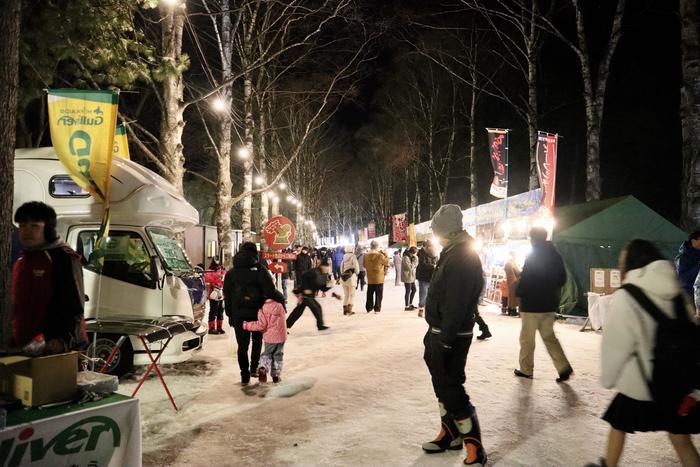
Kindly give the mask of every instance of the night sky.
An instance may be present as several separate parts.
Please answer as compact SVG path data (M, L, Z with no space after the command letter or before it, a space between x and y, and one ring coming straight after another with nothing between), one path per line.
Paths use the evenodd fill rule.
M679 110L680 64L680 36L676 1L629 1L623 24L623 34L612 62L606 97L601 146L601 166L603 181L603 199L632 194L673 222L678 224L680 211L681 140ZM546 39L540 60L540 126L542 130L560 133L557 181L557 205L584 202L585 182L585 118L578 58L556 38ZM485 127L511 128L510 153L511 195L527 190L527 134L525 125L512 109L500 102L488 99L479 110L479 203L494 200L488 193L491 171L486 144ZM344 130L357 131L370 122L377 108L373 98L394 71L394 62L398 49L397 41L385 40L377 50L378 58L361 84L359 97L345 105L334 119L334 124ZM427 2L386 2L366 1L366 10L376 17L387 15L399 16L416 7L424 12L432 8ZM610 19L598 1L590 19L609 25ZM451 201L464 205L467 189L465 185L462 192L451 193ZM595 48L595 41L588 47Z

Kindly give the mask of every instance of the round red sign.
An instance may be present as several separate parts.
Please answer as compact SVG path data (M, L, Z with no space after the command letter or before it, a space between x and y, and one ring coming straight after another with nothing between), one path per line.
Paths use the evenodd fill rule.
M274 250L283 249L292 244L295 238L295 226L288 218L278 215L271 218L265 225L263 229L263 236L268 247Z

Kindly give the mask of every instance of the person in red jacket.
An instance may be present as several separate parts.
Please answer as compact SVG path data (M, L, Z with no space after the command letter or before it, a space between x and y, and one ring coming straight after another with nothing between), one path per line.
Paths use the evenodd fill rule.
M216 258L212 258L209 267L204 276L205 283L210 306L210 310L208 320L208 330L209 334L226 334L222 327L224 310L223 301L223 284L226 271L220 264Z
M56 212L49 206L40 202L27 202L17 209L14 219L18 226L22 255L13 265L12 288L12 305L11 316L14 345L22 347L35 342L47 355L82 349L87 345L84 317L84 287L80 255L59 239L56 230Z

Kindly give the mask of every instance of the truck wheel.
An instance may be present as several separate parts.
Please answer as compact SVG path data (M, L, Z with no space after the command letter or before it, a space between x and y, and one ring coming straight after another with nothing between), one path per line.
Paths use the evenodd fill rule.
M127 338L115 355L105 371L105 373L121 377L133 368L133 349L130 340ZM93 340L95 335L89 335L89 340L90 344L87 351L87 356L92 357L93 353L93 345L96 345L94 356L102 361L95 363L95 371L99 371L117 342L120 336L112 334L98 334L96 344Z

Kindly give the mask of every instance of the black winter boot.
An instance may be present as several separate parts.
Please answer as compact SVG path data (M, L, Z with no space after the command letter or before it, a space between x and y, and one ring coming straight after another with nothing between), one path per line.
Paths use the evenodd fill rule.
M457 427L452 417L448 415L442 403L439 403L439 407L441 418L441 428L439 433L435 439L431 441L422 444L422 449L429 454L440 453L449 450L460 450L462 447L462 440Z
M482 444L481 437L480 428L476 412L471 417L460 420L455 420L455 423L462 437L467 456L464 460L464 465L478 466L482 467L486 465L487 461L487 454Z
M493 336L492 335L489 330L488 326L484 327L480 335L478 336L477 337L478 340L484 340L489 338Z

